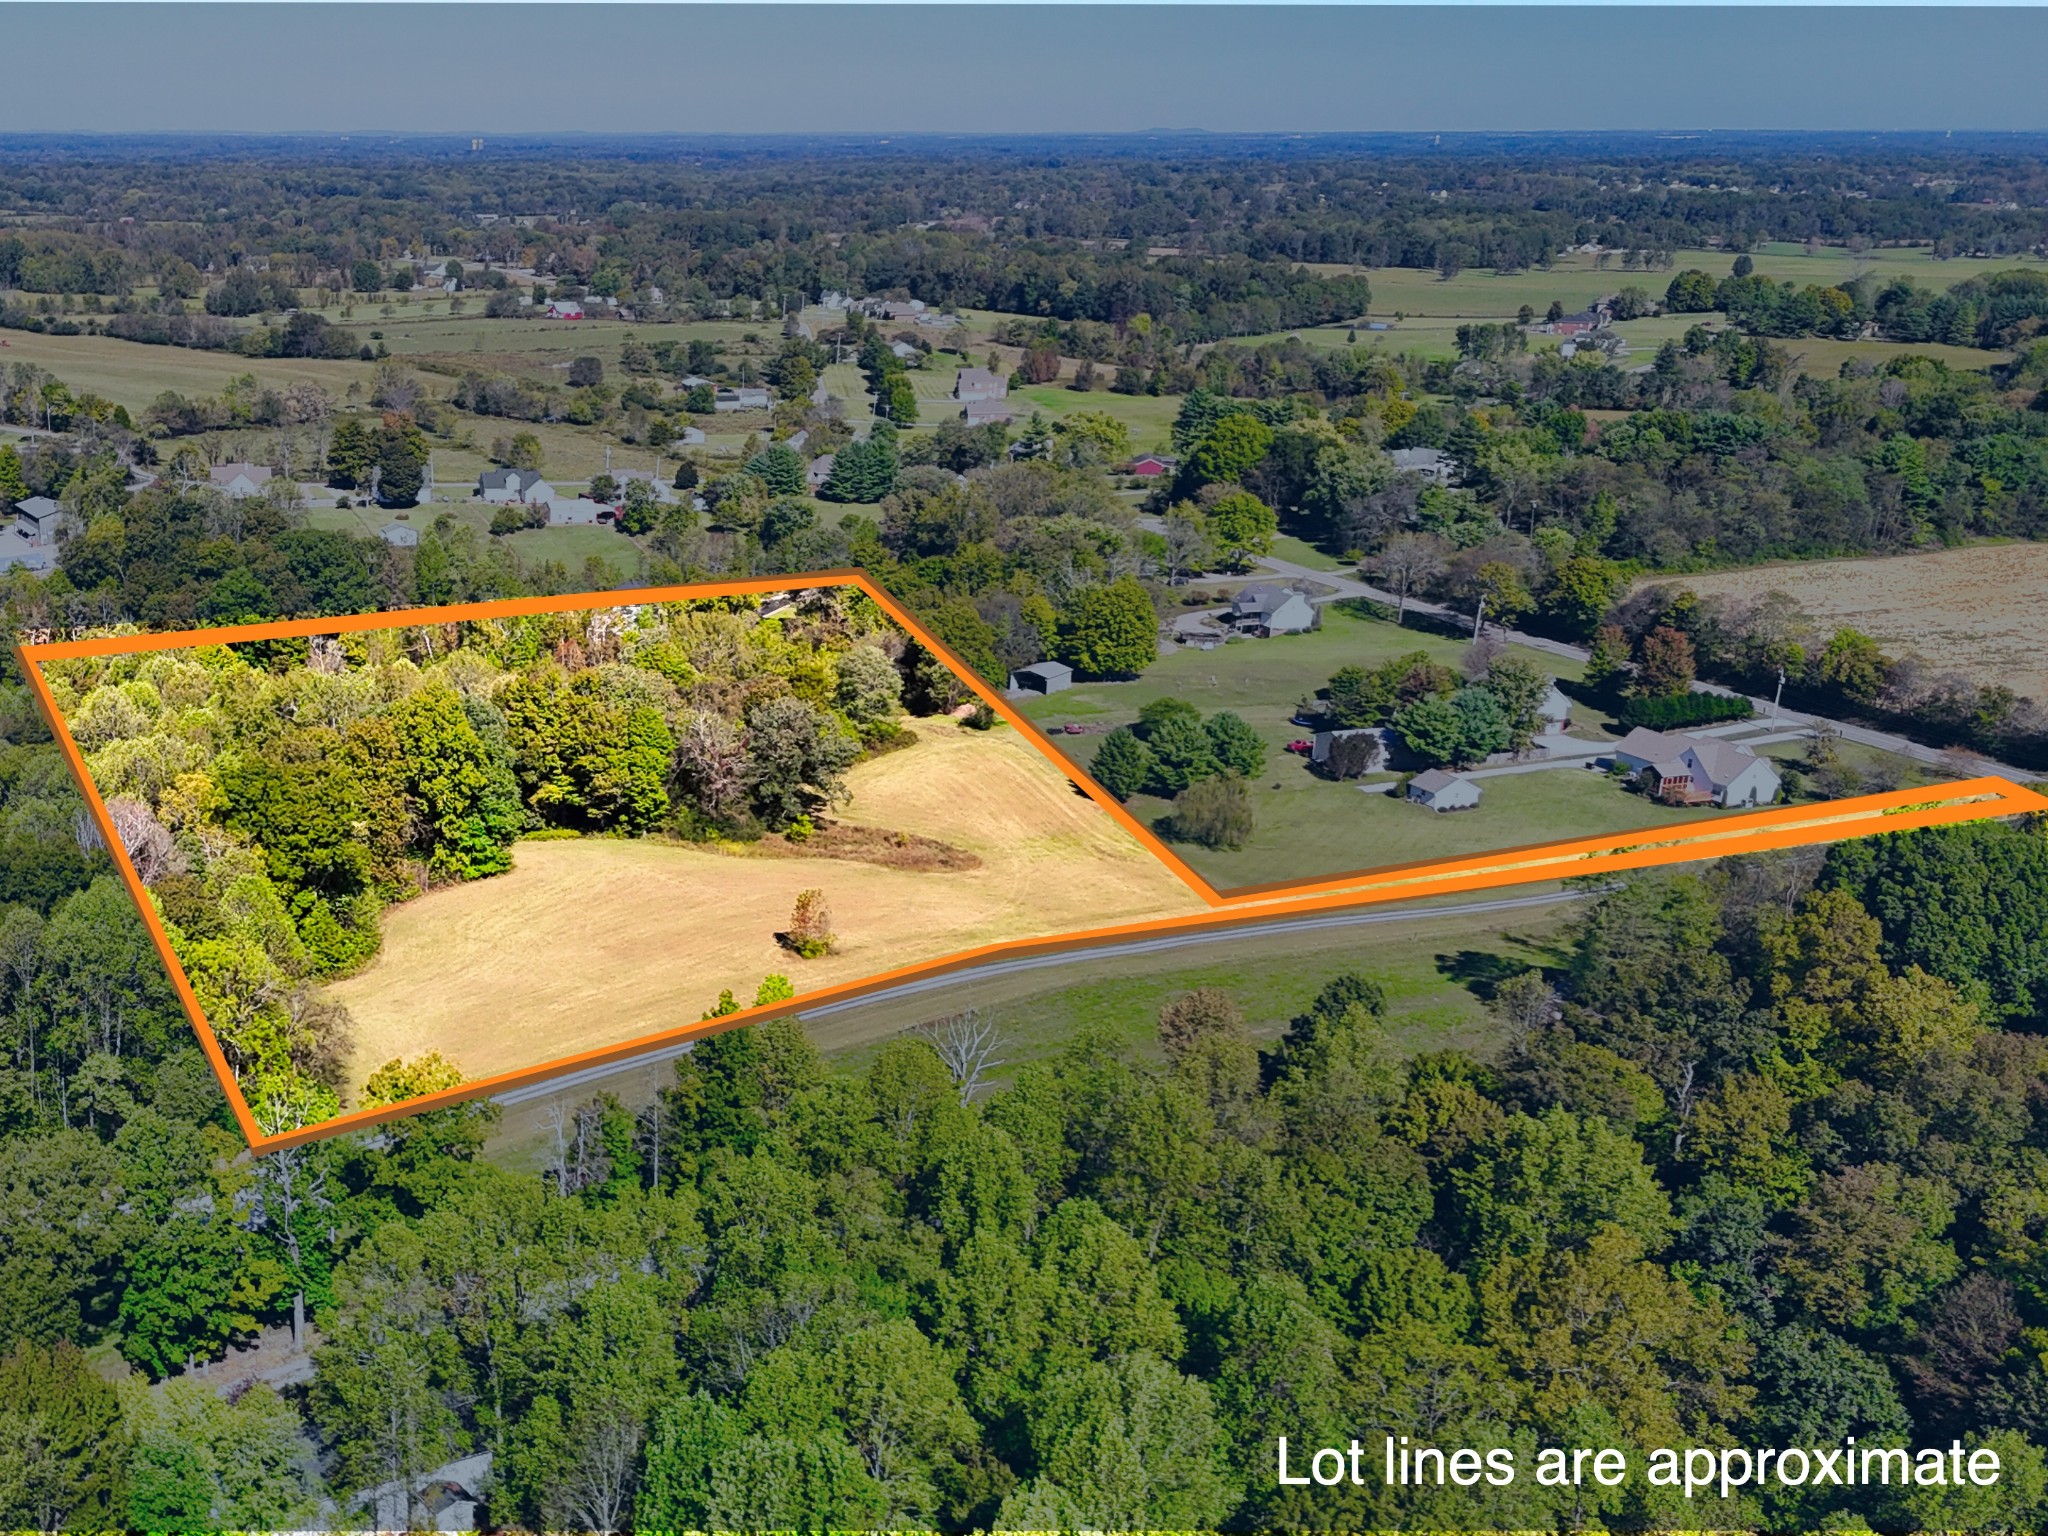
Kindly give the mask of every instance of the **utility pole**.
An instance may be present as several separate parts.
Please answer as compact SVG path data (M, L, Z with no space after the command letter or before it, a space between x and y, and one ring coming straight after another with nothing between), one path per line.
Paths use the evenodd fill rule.
M1771 713L1774 718L1778 716L1782 693L1787 677L1785 668L1781 665L1777 670L1776 689L1772 702Z
M1472 638L1476 641L1480 636L1482 629L1487 604L1487 600L1482 594L1476 611Z

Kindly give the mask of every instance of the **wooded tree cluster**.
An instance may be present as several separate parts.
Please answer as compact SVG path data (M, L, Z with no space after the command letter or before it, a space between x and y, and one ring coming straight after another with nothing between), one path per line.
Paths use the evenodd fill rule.
M355 1085L342 1082L349 1023L317 983L356 970L377 952L382 909L434 886L504 873L519 836L582 834L757 837L830 805L855 759L900 735L905 673L925 654L860 593L821 589L771 620L749 599L599 611L51 663L45 676L254 1113L274 1131L330 1118Z
M1276 1488L1272 1446L1406 1434L1428 1444L1512 1447L1526 1466L1538 1444L1728 1444L1946 1443L1993 1446L2005 1470L1996 1489L1782 1489L1716 1507L1729 1527L2027 1528L2042 1518L2048 1389L2038 1352L2048 1120L2041 1099L2048 843L2038 825L1991 824L1858 840L1829 852L1740 859L1591 892L1544 968L1460 956L1494 1020L1483 1051L1403 1050L1402 1009L1368 973L1302 985L1298 1012L1277 1036L1217 988L1164 999L1155 1036L1122 1013L989 1085L914 1033L854 1069L821 1060L793 1021L726 1033L699 1045L652 1104L564 1100L539 1172L513 1172L478 1156L491 1112L456 1108L254 1162L234 1161L219 1101L163 987L117 953L119 893L80 864L5 919L81 930L10 948L0 999L9 1034L0 1158L1 1517L24 1526L282 1526L475 1449L493 1452L489 1519L533 1528L1411 1528L1674 1527L1688 1510L1648 1487L1496 1490ZM310 1383L223 1400L183 1371L300 1304L318 1331ZM82 1015L59 989L85 987L127 1019L86 1073L46 1023ZM16 775L5 812L68 842L68 793ZM113 1384L79 1352L111 1337L137 1374Z

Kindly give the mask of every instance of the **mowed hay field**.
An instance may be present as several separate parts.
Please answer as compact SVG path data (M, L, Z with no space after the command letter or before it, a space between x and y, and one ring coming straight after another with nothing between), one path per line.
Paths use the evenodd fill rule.
M1875 637L1894 653L1911 653L1985 683L2003 683L2021 694L2048 701L2048 635L2041 620L2040 597L2048 588L2048 543L1991 544L1902 556L1783 565L1658 579L1678 581L1703 595L1722 592L1750 598L1776 589L1787 593L1826 630L1847 624Z
M368 391L375 367L362 361L250 358L231 353L148 345L100 336L59 336L23 331L7 331L0 366L17 362L33 363L54 374L75 391L95 393L138 414L167 389L189 396L217 395L232 378L252 374L261 384L283 387L302 380L318 383L340 400L353 382Z
M611 839L523 842L506 875L438 891L386 912L383 953L367 970L327 989L355 1018L355 1041L348 1081L360 1084L380 1063L437 1049L475 1080L697 1022L727 987L745 1004L767 973L788 974L801 994L981 946L1207 910L1186 884L1014 731L971 732L941 720L916 722L919 743L854 768L842 820L937 838L979 856L979 869L919 873L844 860L737 855L687 845ZM776 944L799 891L824 889L839 940L837 953L807 962Z

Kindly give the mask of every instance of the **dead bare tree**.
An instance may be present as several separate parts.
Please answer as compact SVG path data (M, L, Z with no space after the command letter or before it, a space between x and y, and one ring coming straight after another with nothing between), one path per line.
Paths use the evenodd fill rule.
M1004 1062L996 1055L1003 1043L994 1021L981 1009L970 1009L920 1024L914 1032L932 1047L954 1082L963 1106L971 1103L983 1085L988 1074Z
M590 1532L607 1533L622 1529L630 1512L643 1434L642 1418L625 1403L608 1394L576 1415L570 1429L576 1454L571 1473L557 1494L569 1519L563 1524Z
M126 795L115 795L106 805L106 818L113 822L123 848L143 885L155 885L168 874L178 873L178 845L150 807Z

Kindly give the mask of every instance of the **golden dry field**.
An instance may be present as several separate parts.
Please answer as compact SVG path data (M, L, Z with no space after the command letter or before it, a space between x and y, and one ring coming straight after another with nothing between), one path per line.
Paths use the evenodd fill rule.
M386 912L383 953L368 969L327 989L355 1018L355 1042L347 1080L359 1083L382 1062L438 1049L476 1080L696 1022L727 987L749 1004L764 974L788 974L801 994L980 946L1202 911L1206 906L1178 877L1010 728L973 733L944 720L919 720L919 743L854 768L841 821L935 838L979 857L979 868L919 872L848 860L737 854L672 843L595 838L521 843L506 875L434 892ZM807 962L777 944L799 890L825 890L839 940L837 953Z
M1980 682L2000 682L2024 695L2048 701L2048 626L2042 619L2042 594L2048 591L2048 543L1995 544L1901 556L1771 566L1671 578L1704 595L1723 592L1751 598L1776 589L1790 594L1824 631L1847 624L1876 637L1895 653L1914 653L1939 666L1965 673Z

